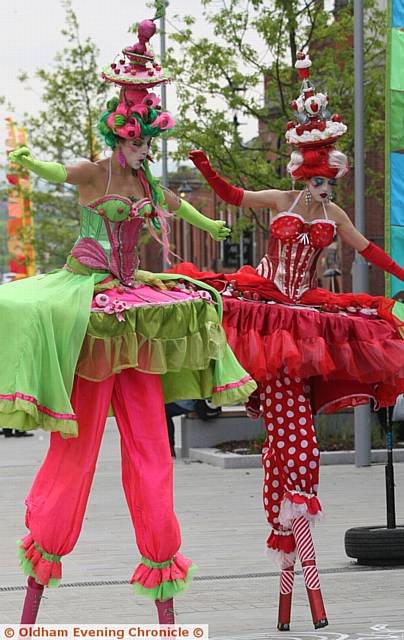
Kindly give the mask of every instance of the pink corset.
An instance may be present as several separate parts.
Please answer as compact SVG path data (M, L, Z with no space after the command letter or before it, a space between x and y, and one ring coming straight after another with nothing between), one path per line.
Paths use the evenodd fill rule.
M273 218L270 227L271 234L268 245L268 251L257 267L257 274L273 282L279 290L294 301L298 301L306 291L317 287L317 263L323 249L332 243L335 233L335 222L327 218L326 210L323 203L325 218L307 223L301 215L292 212L300 197L301 191L289 211L280 213Z

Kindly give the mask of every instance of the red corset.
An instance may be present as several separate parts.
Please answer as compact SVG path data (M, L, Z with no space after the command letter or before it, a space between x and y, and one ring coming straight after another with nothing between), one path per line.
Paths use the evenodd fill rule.
M335 233L335 223L327 219L321 219L306 223L300 214L289 213L280 213L273 219L267 253L263 258L257 268L257 273L273 282L279 290L293 300L297 302L306 291L317 287L317 263L323 248L331 244Z
M305 222L303 218L298 214L291 213L277 214L271 224L271 235L285 243L300 241L305 244L309 244L316 248L324 248L332 243L335 232L335 224L332 220L320 219L309 222Z

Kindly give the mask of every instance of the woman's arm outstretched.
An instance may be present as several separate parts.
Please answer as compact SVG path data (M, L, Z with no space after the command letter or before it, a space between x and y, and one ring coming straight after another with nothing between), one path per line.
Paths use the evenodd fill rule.
M9 155L10 161L20 165L36 174L40 177L50 182L60 184L65 182L76 185L86 185L92 182L98 172L98 168L96 164L86 160L81 161L75 165L64 165L60 163L44 161L34 158L30 149L26 146L22 146L13 151Z
M379 247L369 240L358 231L346 213L341 208L336 205L332 205L331 210L333 218L337 224L337 232L341 240L345 242L352 247L369 262L387 272L404 281L404 269L401 267Z

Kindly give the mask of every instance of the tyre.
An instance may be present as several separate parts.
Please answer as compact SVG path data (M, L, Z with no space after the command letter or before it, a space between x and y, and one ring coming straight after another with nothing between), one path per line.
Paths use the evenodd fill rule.
M393 529L389 529L385 527L371 526L373 527L358 527L347 530L345 534L345 550L348 557L356 558L359 564L368 565L397 565L404 564L404 526L399 526Z

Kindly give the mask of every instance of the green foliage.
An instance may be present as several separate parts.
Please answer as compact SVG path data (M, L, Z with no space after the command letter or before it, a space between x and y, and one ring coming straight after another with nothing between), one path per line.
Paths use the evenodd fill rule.
M53 61L45 68L37 70L35 76L41 80L42 88L41 96L42 108L38 115L25 114L23 121L27 129L28 143L34 155L42 159L55 160L65 164L80 158L96 159L100 150L96 137L96 126L105 103L108 87L101 79L99 72L98 50L94 42L88 37L83 43L80 38L78 21L70 0L61 0L66 12L64 27L62 31L66 44L61 51L56 53ZM69 251L78 234L79 228L77 198L72 187L55 186L47 183L43 191L45 182L34 179L33 207L35 223L35 245L38 267L43 270L62 266ZM29 89L29 78L23 71L19 77L24 86Z
M352 161L354 128L353 124L354 80L353 65L353 9L351 0L336 15L324 9L324 2L316 0L202 0L205 20L211 25L214 38L199 38L195 32L192 19L185 18L181 29L171 36L181 50L180 56L174 48L169 49L167 66L172 69L177 90L181 102L173 136L178 141L177 160L183 160L191 149L200 148L205 150L216 167L236 184L254 190L273 188L290 188L291 183L285 171L289 151L284 141L285 124L294 114L288 104L299 95L300 84L294 66L298 50L310 51L312 61L312 79L316 89L329 94L331 113L341 113L349 131L341 140L339 147ZM384 69L386 17L376 0L365 0L365 115L366 149L369 153L384 134ZM240 127L246 117L257 119L261 135L247 145L241 138ZM263 56L248 40L252 32L259 34Z
M78 19L72 8L70 0L61 0L66 11L65 24L62 33L68 45L55 54L52 66L37 70L36 77L40 79L43 87L41 96L43 107L37 116L27 115L24 121L28 129L30 145L50 158L64 163L82 157L92 160L96 159L99 149L95 135L96 127L108 88L99 75L98 48L89 37L83 43L80 38ZM25 86L29 81L25 73L19 76Z

